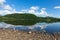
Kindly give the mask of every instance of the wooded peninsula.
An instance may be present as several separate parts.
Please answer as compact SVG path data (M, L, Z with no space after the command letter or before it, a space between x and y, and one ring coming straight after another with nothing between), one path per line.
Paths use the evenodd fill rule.
M19 13L21 14L17 13L13 13L15 14L8 14L4 16L0 16L0 21L3 22L15 24L18 24L16 25L21 24L21 25L24 24L24 25L27 24L28 26L28 22L30 24L35 24L37 22L44 22L49 23L56 22L60 22L60 18L50 17L49 16L45 17L37 17L36 15L27 13Z

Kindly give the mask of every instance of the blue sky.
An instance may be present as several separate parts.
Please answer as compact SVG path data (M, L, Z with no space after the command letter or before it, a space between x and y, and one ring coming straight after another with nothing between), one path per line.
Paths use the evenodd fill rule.
M15 13L13 12L24 13L22 12L32 13L38 16L42 16L40 15L47 16L51 16L60 18L60 0L0 0L0 15L10 14ZM11 12L12 12L13 13L11 13Z

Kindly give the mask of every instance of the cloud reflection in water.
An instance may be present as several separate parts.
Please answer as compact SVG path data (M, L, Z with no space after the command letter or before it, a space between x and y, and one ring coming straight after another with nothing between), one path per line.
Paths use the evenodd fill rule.
M16 30L43 30L49 25L45 23L38 23L34 25L30 26L26 26L20 25L15 25L7 24L3 22L0 22L0 28L8 28Z

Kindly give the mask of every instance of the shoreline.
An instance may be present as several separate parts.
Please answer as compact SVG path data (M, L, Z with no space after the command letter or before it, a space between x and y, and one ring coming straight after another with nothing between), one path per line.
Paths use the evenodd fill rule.
M4 29L0 29L0 40L59 40L60 38L60 32L51 34L45 32L35 31L28 31L30 32L20 30L16 30Z

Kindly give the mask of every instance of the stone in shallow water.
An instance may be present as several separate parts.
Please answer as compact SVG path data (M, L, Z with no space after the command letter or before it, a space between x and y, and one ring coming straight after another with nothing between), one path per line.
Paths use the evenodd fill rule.
M33 32L29 31L28 34L31 34Z

